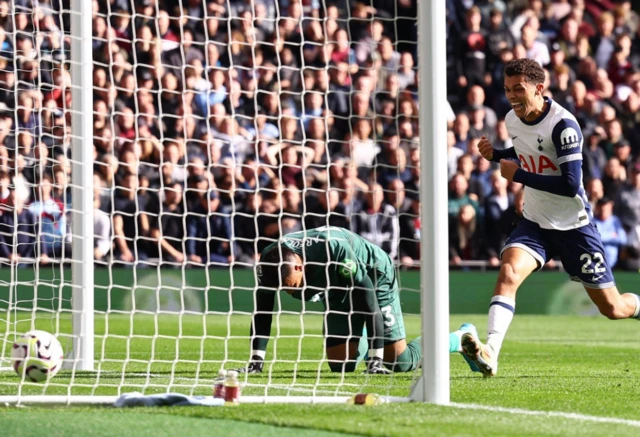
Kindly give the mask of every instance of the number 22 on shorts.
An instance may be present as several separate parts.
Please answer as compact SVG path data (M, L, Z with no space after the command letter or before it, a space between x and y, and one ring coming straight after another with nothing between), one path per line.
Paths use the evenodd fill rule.
M589 274L598 273L602 273L606 272L606 268L603 266L604 262L604 258L602 254L597 252L592 255L588 253L584 253L580 256L580 260L585 262L582 266L582 273ZM591 266L595 260L595 263L591 269Z

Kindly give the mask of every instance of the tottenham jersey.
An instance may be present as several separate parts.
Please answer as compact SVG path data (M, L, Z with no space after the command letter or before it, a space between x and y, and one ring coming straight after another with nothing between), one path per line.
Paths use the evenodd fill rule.
M524 171L545 175L562 175L560 164L574 160L582 160L582 151L583 139L580 127L572 114L551 99L546 99L548 103L546 112L536 121L528 122L517 117L512 109L505 118L508 131L513 141L513 147ZM536 223L543 229L566 230L578 228L588 224L592 217L590 206L587 200L582 182L582 171L579 176L580 185L577 195L571 198L527 187L524 193L524 217Z

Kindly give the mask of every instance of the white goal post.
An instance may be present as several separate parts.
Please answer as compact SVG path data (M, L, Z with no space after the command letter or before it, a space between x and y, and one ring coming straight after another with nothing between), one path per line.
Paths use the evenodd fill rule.
M362 182L368 177L382 185L386 204L391 205L392 190L385 184L409 174L401 192L414 195L402 215L416 217L416 234L405 236L398 206L390 236L373 238L396 255L408 341L422 335L422 369L380 378L356 373L330 373L324 348L326 315L319 303L292 303L288 295L278 296L263 374L241 375L242 403L345 403L356 393L377 393L388 402L426 402L450 404L448 343L449 317L446 120L445 2L400 1L393 11L376 10L377 1L297 0L164 0L70 1L70 9L55 9L66 2L10 0L10 11L0 21L0 82L0 132L7 122L11 138L0 137L0 180L6 173L8 197L16 199L24 188L24 208L35 217L31 237L23 239L17 225L0 244L11 241L11 260L0 257L0 397L3 404L113 404L119 395L130 392L210 395L219 368L239 368L250 359L249 327L255 301L255 255L238 256L237 245L251 246L257 254L269 239L246 237L246 226L283 235L293 217L303 226L341 216L350 227L359 213L353 206L322 215L323 201L330 205L334 194L341 205L348 190L375 198L376 185ZM45 384L29 383L14 373L9 355L16 335L39 328L57 335L66 353L63 370ZM355 156L355 147L383 148L397 136L405 161L379 161L374 152L369 160ZM405 52L419 65L413 85L393 91ZM402 243L419 247L414 265L402 257ZM347 112L329 111L332 98L343 92ZM21 213L15 202L0 205L17 223ZM347 36L345 56L327 60L340 46L343 30ZM419 139L402 137L403 121L419 132ZM417 16L404 16L402 6L417 4ZM417 41L403 40L410 26L417 26ZM364 120L373 130L360 139L359 123ZM266 207L252 211L250 205L259 195ZM21 256L22 244L34 246L32 256ZM393 63L384 52L387 39L392 46ZM299 217L282 205L298 205ZM375 42L375 26L384 30ZM346 130L338 139L331 131ZM418 162L409 154L418 148ZM360 99L367 107L358 114ZM417 102L406 96L418 92Z
M94 371L94 366L94 242L93 217L94 213L93 190L93 126L92 121L93 103L92 94L86 91L93 88L92 38L91 5L84 0L72 0L70 14L71 77L77 91L72 93L72 173L72 313L73 340L72 347L69 355L70 365L81 371Z

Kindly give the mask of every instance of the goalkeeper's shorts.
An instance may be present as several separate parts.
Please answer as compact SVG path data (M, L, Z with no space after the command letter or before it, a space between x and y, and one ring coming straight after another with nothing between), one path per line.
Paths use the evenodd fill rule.
M365 314L349 314L351 310L349 302L346 302L338 307L331 307L326 316L323 331L326 337L326 346L331 347L350 342L358 342L362 336L365 328L366 318ZM385 345L394 343L397 341L405 339L406 335L401 308L399 295L397 294L392 300L385 303L381 308L384 324L384 341Z

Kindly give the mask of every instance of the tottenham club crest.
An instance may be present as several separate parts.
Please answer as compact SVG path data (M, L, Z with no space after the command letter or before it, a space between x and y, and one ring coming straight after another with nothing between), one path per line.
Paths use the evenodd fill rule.
M567 127L561 132L560 137L561 149L564 150L573 149L571 148L579 147L579 137L578 133L573 127Z

